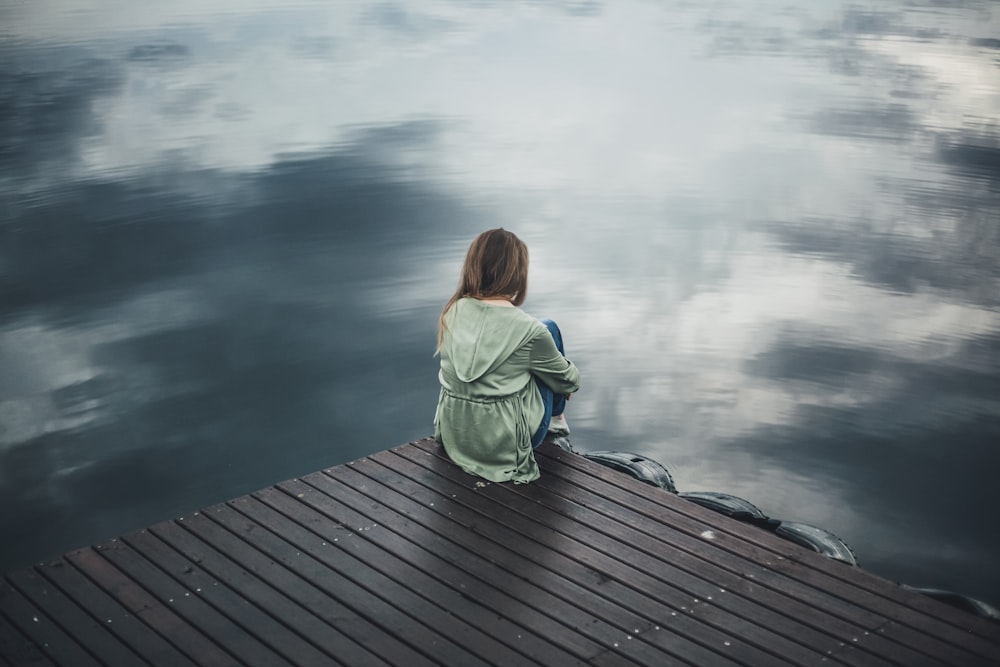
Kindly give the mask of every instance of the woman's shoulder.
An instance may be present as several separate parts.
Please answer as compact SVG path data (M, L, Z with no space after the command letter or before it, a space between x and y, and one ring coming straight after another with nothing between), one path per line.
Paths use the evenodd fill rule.
M547 327L540 320L529 314L519 308L512 308L507 310L516 311L517 315L516 318L521 325L524 326L529 338L534 339L549 333Z
M490 304L471 297L464 297L455 302L455 316L463 313L477 317L486 317L498 322L502 321L522 327L529 332L532 338L548 331L544 324L528 313L517 307L507 307Z

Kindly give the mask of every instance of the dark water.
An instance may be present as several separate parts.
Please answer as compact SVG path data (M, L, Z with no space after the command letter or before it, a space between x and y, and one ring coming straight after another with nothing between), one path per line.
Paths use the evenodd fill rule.
M1000 603L1000 527L995 516L1000 449L1000 5L990 1L780 2L585 2L392 4L216 2L0 2L0 528L3 570L429 434L437 391L434 334L438 310L453 290L464 249L476 232L500 224L520 234L533 250L528 312L557 318L585 381L568 414L578 450L621 449L649 455L671 466L680 489L724 491L746 497L772 516L828 527L852 545L865 568L914 585L945 587Z

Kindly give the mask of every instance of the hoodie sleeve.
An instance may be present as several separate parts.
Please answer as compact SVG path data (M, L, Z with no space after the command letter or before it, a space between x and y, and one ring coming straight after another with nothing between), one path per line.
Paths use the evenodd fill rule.
M580 375L578 368L560 353L550 333L544 327L539 335L532 339L530 353L530 371L555 392L559 394L566 394L575 392L579 389Z

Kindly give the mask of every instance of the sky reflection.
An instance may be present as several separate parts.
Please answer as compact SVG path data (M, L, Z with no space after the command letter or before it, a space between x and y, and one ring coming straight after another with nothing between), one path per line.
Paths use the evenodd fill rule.
M853 544L862 563L888 576L1000 599L1000 579L983 566L1000 551L1000 535L977 524L1000 429L999 265L1000 69L996 3L889 3L880 12L832 1L798 7L768 0L697 5L632 2L355 4L180 1L141 8L120 0L77 0L0 6L7 36L0 50L0 100L6 125L0 142L0 529L21 547L4 551L0 565L11 566L427 434L436 396L434 326L471 236L502 224L526 238L532 251L531 313L558 318L585 385L570 407L577 447L637 451L672 465L680 488L737 492L775 516L829 527Z

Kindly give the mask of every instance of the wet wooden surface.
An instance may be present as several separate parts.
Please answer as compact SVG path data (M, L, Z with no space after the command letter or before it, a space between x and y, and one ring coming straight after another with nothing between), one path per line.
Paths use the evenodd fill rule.
M857 568L832 561L750 525L740 523L546 443L537 453L543 479L528 485L485 483L453 466L435 442L422 440L256 492L5 576L0 586L0 667L7 665L498 665L906 665L1000 665L1000 626L914 593Z

